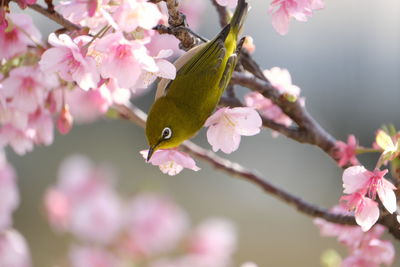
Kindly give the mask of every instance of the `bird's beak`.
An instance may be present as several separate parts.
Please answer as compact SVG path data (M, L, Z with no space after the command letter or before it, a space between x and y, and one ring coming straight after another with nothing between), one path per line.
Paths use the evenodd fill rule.
M148 151L148 153L146 161L149 162L150 159L154 152L155 151L153 147L150 147Z

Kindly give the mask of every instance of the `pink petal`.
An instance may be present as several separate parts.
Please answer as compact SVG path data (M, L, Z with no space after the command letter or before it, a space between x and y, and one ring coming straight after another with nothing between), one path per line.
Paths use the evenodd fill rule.
M366 173L367 170L362 166L351 166L344 171L342 177L343 181L344 193L349 194L351 194L365 187L368 180L369 179Z
M257 111L256 111L252 108L242 107L244 108L235 108L229 111L229 115L232 115L235 123L235 130L238 134L243 135L249 136L257 134L260 132L260 128L262 125L262 121L260 116Z
M364 232L368 231L377 221L379 218L379 211L378 204L374 201L368 198L364 198L363 201L362 207L358 210L356 210L355 217L357 224L361 227Z
M286 35L287 34L289 29L290 17L285 9L281 7L277 11L272 14L272 24L274 28L278 33L282 35Z
M221 119L221 118L226 111L230 109L226 107L219 109L210 116L206 121L204 125L206 127L208 127L219 122Z
M396 195L395 194L393 190L396 189L395 186L384 178L382 178L381 185L381 186L377 188L377 191L379 198L382 202L382 203L385 207L390 213L394 213L397 209Z
M160 70L155 73L156 76L172 80L175 79L176 73L176 69L174 65L168 61L167 60L159 59L161 60L157 60L157 65L159 69Z

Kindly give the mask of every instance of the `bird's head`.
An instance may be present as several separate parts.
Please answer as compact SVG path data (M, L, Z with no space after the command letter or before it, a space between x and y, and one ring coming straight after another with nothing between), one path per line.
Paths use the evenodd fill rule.
M165 149L179 146L182 142L190 137L186 130L184 116L181 112L172 101L166 98L162 97L154 103L148 115L146 126L146 135L149 146L150 146L147 159L149 161L154 152L159 149Z

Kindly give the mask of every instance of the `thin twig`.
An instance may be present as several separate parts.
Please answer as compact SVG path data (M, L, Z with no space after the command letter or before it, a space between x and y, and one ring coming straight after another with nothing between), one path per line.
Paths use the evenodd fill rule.
M228 160L218 156L213 152L204 149L195 144L190 141L186 141L181 146L182 149L192 155L212 165L217 169L226 172L232 176L236 176L253 183L280 200L291 205L301 212L312 217L317 217L322 218L330 222L342 224L354 225L356 224L353 216L345 216L332 213L325 209L323 209L307 202L271 184L258 175L248 170L237 163ZM115 105L115 109L121 114L121 117L135 123L142 127L145 127L146 114L138 108L134 107L129 108L129 107L122 105Z

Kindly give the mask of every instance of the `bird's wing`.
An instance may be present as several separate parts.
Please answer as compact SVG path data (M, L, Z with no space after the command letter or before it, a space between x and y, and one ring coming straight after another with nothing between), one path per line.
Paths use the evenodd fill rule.
M194 47L188 51L176 60L173 64L175 65L176 71L179 71L182 67L185 64L199 51L208 43L203 43L199 45ZM169 79L162 78L159 82L157 88L157 90L155 96L155 100L166 94L166 89L171 80Z
M225 56L226 51L224 42L228 35L230 30L230 25L226 25L222 30L218 35L218 36L211 41L200 45L195 47L190 50L177 60L174 64L177 70L177 77L181 75L182 76L190 74L191 75L200 75L203 71L211 73L216 71L220 66ZM159 83L156 93L155 100L162 96L166 94L168 88L172 81L167 79L162 79Z

